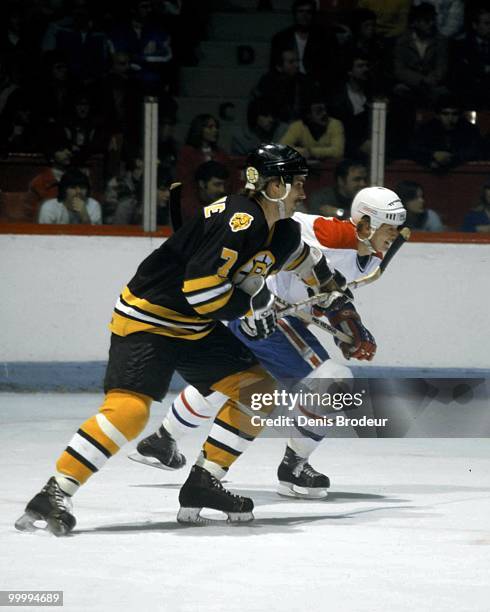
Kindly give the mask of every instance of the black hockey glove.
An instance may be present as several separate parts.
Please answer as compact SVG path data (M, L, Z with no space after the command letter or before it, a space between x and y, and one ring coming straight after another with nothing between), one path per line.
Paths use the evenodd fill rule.
M267 288L265 281L263 281L262 285L252 296L250 302L252 312L252 316L244 317L240 323L240 328L243 333L251 339L264 339L268 337L275 331L277 324L277 318L274 303L274 297Z
M317 282L318 292L342 291L346 286L346 279L339 271L333 268L330 268L324 255L322 255L318 262L313 266L312 271L313 275Z

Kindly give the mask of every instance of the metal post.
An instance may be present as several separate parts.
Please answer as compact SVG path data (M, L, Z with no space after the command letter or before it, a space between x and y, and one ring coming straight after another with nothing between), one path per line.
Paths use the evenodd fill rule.
M372 104L371 113L371 148L370 171L370 181L371 185L384 186L385 155L386 123L387 106L385 101L377 101Z
M157 205L157 180L158 150L157 146L158 138L158 99L153 97L146 97L144 103L144 151L143 160L144 164L143 179L143 227L144 231L156 231Z

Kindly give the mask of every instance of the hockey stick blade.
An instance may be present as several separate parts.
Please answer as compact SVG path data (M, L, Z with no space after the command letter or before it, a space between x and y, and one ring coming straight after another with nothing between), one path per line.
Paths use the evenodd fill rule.
M183 222L182 217L181 205L181 201L182 183L176 182L178 183L172 183L170 187L169 213L170 219L170 223L173 231L175 232L181 227Z

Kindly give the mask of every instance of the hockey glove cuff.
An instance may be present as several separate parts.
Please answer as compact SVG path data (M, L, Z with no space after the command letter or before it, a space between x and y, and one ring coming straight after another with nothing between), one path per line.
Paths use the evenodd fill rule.
M252 316L248 316L241 320L240 328L243 333L251 339L263 339L268 337L275 331L277 324L277 317L274 302L274 296L270 293L264 279L262 285L251 297L250 304L252 312Z

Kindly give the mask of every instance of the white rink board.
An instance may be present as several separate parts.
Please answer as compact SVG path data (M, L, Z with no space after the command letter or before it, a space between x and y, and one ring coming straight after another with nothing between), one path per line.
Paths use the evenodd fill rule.
M130 279L140 261L161 243L161 239L119 237L49 236L0 235L0 275L5 293L0 303L0 341L2 362L99 361L106 360L109 334L107 327L115 301L121 289ZM358 291L357 304L365 322L375 336L379 347L374 366L488 368L488 344L481 339L489 336L488 305L490 301L490 245L425 244L409 243L402 248L381 280Z

